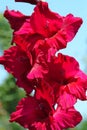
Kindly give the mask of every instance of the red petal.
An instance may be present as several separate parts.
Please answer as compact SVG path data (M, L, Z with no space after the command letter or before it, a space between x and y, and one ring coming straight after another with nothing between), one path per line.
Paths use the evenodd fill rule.
M35 33L41 34L42 35L46 38L53 36L61 27L63 20L62 22L62 17L58 14L54 12L53 12L48 8L48 4L45 2L39 2L36 7L35 6L34 12L31 17L31 20L30 20L33 30L34 28ZM37 18L38 16L38 20Z
M55 122L54 127L55 125L55 129L60 130L64 129L65 128L72 128L76 126L78 124L79 124L82 119L82 118L79 112L78 113L75 109L71 108L72 109L69 109L66 111L60 109L55 112L54 116Z
M57 57L56 56L53 60L52 59L50 63L48 63L49 72L48 75L49 75L48 78L50 78L52 80L56 81L58 84L65 85L69 82L70 78L71 80L79 70L79 65L77 61L72 57L65 55L64 55L60 53L59 53Z
M71 107L74 106L75 102L76 104L76 99L74 95L71 94L66 91L65 91L63 92L62 92L57 101L58 101L58 105L59 105L63 108L61 109L66 109Z
M64 21L63 25L62 30L66 32L67 42L71 41L75 36L82 23L83 22L81 18L77 17L75 17L71 14L67 15L65 18L64 16Z
M4 14L4 15L8 20L11 26L11 28L15 30L16 32L19 28L20 30L21 25L22 26L28 17L28 19L31 17L27 16L24 15L18 11L14 11L14 10L11 11L7 9Z
M80 99L81 100L86 100L86 96L87 84L87 75L85 74L81 71L79 71L76 75L75 78L77 79L66 87L70 88L69 89L70 93L74 95L75 97Z

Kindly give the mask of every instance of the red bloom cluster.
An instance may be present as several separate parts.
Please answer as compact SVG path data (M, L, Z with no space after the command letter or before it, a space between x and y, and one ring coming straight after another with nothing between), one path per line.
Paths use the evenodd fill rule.
M4 15L8 20L10 24L12 29L14 30L13 35L12 42L13 46L8 49L4 51L4 55L0 57L0 63L4 65L5 69L10 73L16 78L16 83L18 86L23 88L26 92L27 97L22 99L17 106L16 111L11 114L11 122L15 121L22 125L24 128L28 128L30 130L62 130L70 127L74 127L80 122L82 118L79 112L75 110L74 105L77 101L77 99L86 100L87 80L87 76L80 70L78 62L74 58L67 55L64 55L60 53L55 57L55 53L59 50L66 47L68 42L69 42L73 39L82 23L82 19L78 17L75 17L71 14L69 14L65 17L51 11L48 6L48 3L35 0L14 0L17 2L25 2L33 4L37 4L31 16L26 16L21 13L17 11L17 12L13 10L11 11L7 9L4 14Z

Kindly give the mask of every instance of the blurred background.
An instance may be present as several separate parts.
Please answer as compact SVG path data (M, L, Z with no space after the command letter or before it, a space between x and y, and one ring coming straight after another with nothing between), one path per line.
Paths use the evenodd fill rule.
M69 43L66 49L61 50L62 53L65 54L75 57L78 61L80 65L80 67L86 74L87 72L87 0L64 0L58 1L60 0L47 0L51 9L52 10L59 13L60 15L65 16L70 13L74 14L75 16L80 17L83 19L83 23L77 34L73 40L73 41ZM11 112L15 111L15 108L18 102L21 98L25 96L25 92L21 89L17 89L19 88L15 85L15 80L12 76L7 73L2 65L0 65L0 130L23 130L25 129L15 123L10 123L9 121L9 117L11 113ZM0 0L0 55L2 55L4 50L8 48L9 48L11 41L12 35L12 31L10 28L10 26L7 21L4 17L3 14L6 8L7 5L9 9L11 9L18 10L25 14L30 15L31 15L32 11L33 11L34 5L32 5L25 3L17 3L13 1L15 0ZM78 111L82 113L83 118L82 122L76 127L72 129L67 129L70 130L87 130L87 101L78 101L78 102L75 106Z

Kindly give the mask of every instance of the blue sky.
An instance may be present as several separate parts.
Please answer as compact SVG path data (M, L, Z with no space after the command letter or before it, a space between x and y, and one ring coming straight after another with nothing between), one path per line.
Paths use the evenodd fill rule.
M65 16L70 13L71 13L75 16L80 17L83 19L83 23L77 34L73 40L73 41L68 44L67 48L62 50L61 52L68 55L75 57L78 61L80 65L80 68L84 71L85 67L86 69L87 64L84 64L84 60L82 60L86 57L87 47L87 0L47 0L47 1L49 4L49 6L51 9L52 10L59 13L60 15ZM0 0L0 12L4 12L6 8L7 5L9 7L7 8L14 10L18 10L25 14L30 15L32 13L34 6L35 5L31 5L26 3L22 3L14 2L14 0ZM87 102L80 102L78 103L77 103L76 107L84 116L85 117L87 118ZM2 66L1 68L0 66L0 84L6 76L7 74Z

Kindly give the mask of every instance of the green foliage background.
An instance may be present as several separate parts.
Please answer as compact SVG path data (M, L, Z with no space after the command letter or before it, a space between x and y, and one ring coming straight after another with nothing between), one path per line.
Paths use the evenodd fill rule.
M18 88L15 84L15 79L11 76L13 75L9 75L5 81L0 86L0 130L24 130L24 128L23 128L17 124L15 123L11 123L10 124L9 119L11 112L15 111L16 106L18 102L21 98L25 96L25 94L23 90ZM3 54L3 50L8 48L10 46L12 34L12 30L11 30L9 25L7 21L3 16L4 15L0 14L0 50ZM69 129L67 130L87 130L87 122L86 120L84 121L79 125L75 128Z

